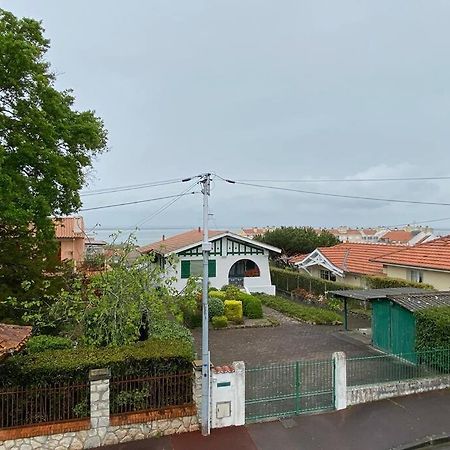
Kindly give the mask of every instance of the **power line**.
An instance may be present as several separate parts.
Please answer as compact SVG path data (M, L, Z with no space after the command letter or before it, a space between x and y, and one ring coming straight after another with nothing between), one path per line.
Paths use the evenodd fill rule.
M338 194L326 192L310 191L290 188L286 188L278 186L271 186L244 182L236 181L225 179L220 176L216 174L217 177L228 183L260 188L282 191L300 193L310 195L323 196L337 198L341 198L362 200L384 202L391 203L414 204L426 205L443 206L450 206L450 203L438 202L432 202L409 200L397 199L393 199L373 197Z
M433 180L435 181L450 180L450 176L428 176L426 177L408 177L386 178L370 178L338 179L239 179L234 181L239 182L264 182L287 183L316 183L339 182L383 182L406 181L424 181Z
M187 192L185 193L180 195L180 194L168 196L154 198L136 201L119 203L118 204L114 204L101 206L88 208L84 208L79 210L81 212L95 210L110 208L128 205L138 204L143 203L161 200L172 198L177 198L177 199L181 196L190 195L198 193L199 192Z
M96 190L84 191L80 194L85 197L88 196L106 194L127 191L147 188L167 185L174 184L182 182L181 178L177 179L174 179L158 181L145 183L141 184L131 185L127 185L114 187L106 188Z
M161 207L149 216L137 224L136 227L138 227L146 223L166 210L183 196L187 194L187 191L189 191L195 187L199 182L200 181L195 181L195 182L179 194L175 196L175 198Z

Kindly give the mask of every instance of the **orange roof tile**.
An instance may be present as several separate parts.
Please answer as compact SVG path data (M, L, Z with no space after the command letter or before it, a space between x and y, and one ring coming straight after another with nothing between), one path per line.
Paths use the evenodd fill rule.
M85 238L84 229L84 224L83 217L63 217L61 218L54 218L53 221L55 225L55 234L57 239L72 238Z
M310 253L306 253L308 254L298 254L294 255L287 259L290 264L294 264L300 262L307 257Z
M391 230L384 234L381 238L381 240L391 242L407 243L413 237L413 233L409 231L401 230Z
M26 341L30 336L32 331L32 326L23 326L4 324L0 323L0 358L8 353L19 350L25 345Z
M405 247L400 250L378 257L376 261L380 263L415 267L422 268L431 268L441 270L446 270L450 271L450 235L410 247Z
M332 264L346 272L362 274L383 274L383 264L371 260L393 251L398 248L398 246L383 244L355 243L343 243L330 247L322 247L318 249Z
M201 243L203 238L203 231L199 228L167 238L140 248L139 253L147 253L154 251L158 253L167 254L197 243ZM211 238L226 233L226 231L213 230L209 230L208 236Z

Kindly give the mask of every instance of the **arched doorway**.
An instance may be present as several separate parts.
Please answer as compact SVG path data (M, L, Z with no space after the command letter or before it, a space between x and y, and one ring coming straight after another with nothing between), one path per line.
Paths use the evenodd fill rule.
M244 286L244 278L253 277L260 277L260 270L258 266L254 261L247 259L243 259L238 261L233 264L229 271L228 278L229 284L230 284L242 287Z

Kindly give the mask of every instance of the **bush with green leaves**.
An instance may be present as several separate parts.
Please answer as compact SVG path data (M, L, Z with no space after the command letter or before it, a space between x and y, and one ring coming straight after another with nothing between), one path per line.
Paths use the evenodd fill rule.
M48 350L69 349L74 347L73 342L68 338L56 336L44 335L39 335L35 336L32 336L28 341L26 345L26 351L29 353L37 353Z
M236 299L240 292L240 288L234 285L228 284L229 285L224 285L220 290L226 293L226 298L229 299Z
M226 292L222 291L211 291L210 289L209 294L209 298L214 298L221 299L223 302L227 297L227 296Z
M366 283L368 288L373 289L389 288L408 287L418 288L432 290L435 288L431 285L423 283L419 283L402 279L397 278L393 278L381 276L365 276Z
M222 316L224 313L224 303L221 299L213 297L208 298L208 313L210 321L214 316Z
M150 340L124 346L99 348L88 347L62 350L49 350L32 354L19 353L8 358L0 363L0 386L20 385L25 386L71 381L86 381L90 369L109 367L113 376L148 376L189 371L191 370L194 353L192 342L186 339L163 340L159 339L148 339Z
M212 317L212 324L214 328L226 328L228 325L228 318L224 315L220 315L222 316L216 316Z
M328 309L311 306L305 306L290 300L281 297L262 294L258 295L264 305L280 312L286 315L311 324L320 325L333 325L342 323L342 319L340 315L334 311Z
M240 292L238 296L238 300L242 301L243 307L243 315L248 318L253 319L258 319L263 317L263 313L261 300L256 296L246 293Z
M225 308L225 315L229 321L235 323L235 324L239 324L243 323L243 311L242 302L237 300L225 300L224 304Z

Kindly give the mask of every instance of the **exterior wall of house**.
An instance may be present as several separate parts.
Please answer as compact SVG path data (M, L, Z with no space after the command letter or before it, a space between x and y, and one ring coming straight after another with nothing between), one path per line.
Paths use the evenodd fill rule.
M210 259L216 261L216 277L209 277L210 286L220 289L224 285L229 284L229 272L234 263L238 261L247 259L252 261L258 266L260 273L260 277L243 277L244 287L250 292L261 292L273 295L275 294L275 286L272 285L269 267L269 251L264 249L263 254L250 254L246 253L238 254L229 254L227 250L227 238L222 238L221 254L211 254ZM170 271L169 275L176 277L175 288L180 291L186 287L187 279L181 277L181 262L186 260L191 261L202 261L202 254L189 256L179 256L179 259L174 270Z
M450 272L433 271L425 269L421 269L423 277L421 282L432 285L435 289L443 291L444 290L450 290ZM409 269L409 268L386 265L386 276L393 278L398 278L406 280L411 281L411 270L418 270L416 269Z
M356 274L345 273L343 277L336 276L336 283L343 283L352 286L364 288L366 285L364 278L364 276ZM313 277L320 278L321 270L328 270L319 265L308 267L308 270Z
M59 239L60 245L60 257L61 261L66 260L73 260L77 262L82 262L84 259L84 250L85 242L84 238L67 238L65 239Z

